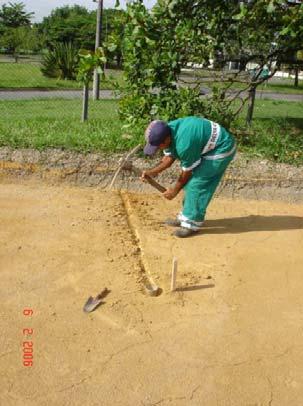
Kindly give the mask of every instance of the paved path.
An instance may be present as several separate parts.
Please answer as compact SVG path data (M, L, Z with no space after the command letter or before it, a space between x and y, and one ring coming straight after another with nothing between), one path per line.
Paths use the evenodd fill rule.
M37 99L61 98L68 99L73 99L82 97L82 90L4 90L0 90L0 100L14 100ZM292 101L303 101L303 94L285 94L272 92L268 92L258 91L257 94L257 98L277 100ZM100 90L100 99L114 99L115 97L113 91L109 90ZM204 93L209 93L209 89L203 89Z

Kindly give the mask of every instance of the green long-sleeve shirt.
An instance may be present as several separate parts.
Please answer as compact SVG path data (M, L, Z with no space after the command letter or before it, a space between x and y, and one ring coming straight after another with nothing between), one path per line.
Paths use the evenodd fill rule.
M206 159L219 159L232 154L235 149L235 141L233 136L224 128L218 124L203 118L190 116L167 122L171 130L171 144L169 148L163 151L165 155L170 155L179 160L182 168L185 171L192 170L200 164L202 157Z

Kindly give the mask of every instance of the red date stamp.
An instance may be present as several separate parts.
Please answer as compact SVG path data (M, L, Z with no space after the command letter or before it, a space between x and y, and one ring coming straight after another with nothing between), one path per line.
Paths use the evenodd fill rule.
M34 332L33 328L23 328L23 333L24 339L26 336L26 341L22 341L23 361L23 366L28 367L34 366L33 365L33 353L34 347L32 339L32 336ZM33 310L29 308L25 308L23 311L23 315L26 317L31 317L33 314Z

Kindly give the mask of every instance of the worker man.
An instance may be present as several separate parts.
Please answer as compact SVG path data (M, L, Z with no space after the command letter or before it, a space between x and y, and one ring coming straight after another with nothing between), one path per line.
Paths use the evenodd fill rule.
M166 199L171 200L178 195L181 189L184 189L183 207L176 219L167 219L164 224L179 227L174 234L181 238L187 237L197 233L201 229L205 216L207 207L225 171L236 154L236 145L234 137L224 128L216 123L201 117L190 116L166 122L160 120L152 121L145 130L146 145L143 152L150 156L155 154L158 149L164 150L164 157L158 165L151 169L143 171L141 179L144 181L145 174L155 178L160 173L171 166L175 160L180 160L182 171L174 187L168 189L162 194Z

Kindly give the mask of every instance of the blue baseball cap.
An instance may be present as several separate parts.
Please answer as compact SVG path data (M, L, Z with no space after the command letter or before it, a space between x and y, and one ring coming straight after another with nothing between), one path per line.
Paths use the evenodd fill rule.
M145 138L147 143L144 149L144 153L147 155L152 155L158 150L159 146L159 145L163 143L167 137L171 135L171 131L169 127L166 122L159 120L155 120L150 123L146 129L145 134Z

